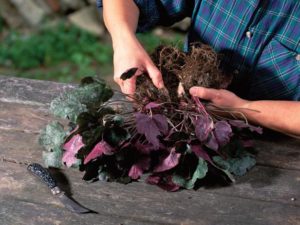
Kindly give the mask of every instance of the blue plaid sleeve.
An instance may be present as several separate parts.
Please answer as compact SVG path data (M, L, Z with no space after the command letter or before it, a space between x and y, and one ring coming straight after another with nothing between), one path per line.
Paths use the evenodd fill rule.
M139 20L137 32L142 32L146 31L158 25L168 26L173 24L181 20L186 17L190 17L192 13L193 9L193 1L179 0L151 0L153 1L145 0L134 0L140 11L140 15ZM97 0L98 7L102 7L102 0Z

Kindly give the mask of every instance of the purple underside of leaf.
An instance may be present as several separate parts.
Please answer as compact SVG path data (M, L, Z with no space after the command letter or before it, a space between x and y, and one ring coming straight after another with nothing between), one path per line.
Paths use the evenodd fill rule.
M137 163L132 166L130 170L128 176L135 180L136 180L140 178L144 171L149 170L150 165L151 161L149 157L142 157Z
M201 146L197 145L192 145L191 147L192 151L196 154L195 155L207 161L212 164L213 164L213 163L210 157L207 153Z
M198 116L196 120L194 121L195 129L195 133L198 139L202 142L206 141L208 137L212 130L213 126L212 125L212 121L209 119L210 118L204 115L200 115L202 116Z
M134 180L135 180L139 179L142 174L143 174L143 170L137 165L133 165L130 170L128 176Z
M164 134L168 132L168 123L166 118L162 115L158 115L158 114L151 116L144 114L140 113L136 113L135 115L136 119L136 126L138 133L145 135L146 139L150 143L157 149L159 148L159 141L158 136L162 134Z
M260 127L254 126L246 123L245 121L241 120L229 120L229 124L230 124L235 127L243 129L244 128L248 128L251 132L255 132L259 134L262 134L263 133L263 129Z
M152 116L152 118L156 124L159 130L162 134L167 135L169 130L168 128L168 124L167 119L164 115L156 114Z
M151 109L160 107L160 105L159 104L154 102L152 102L148 103L145 107L145 109Z
M219 145L222 146L224 146L230 142L230 139L232 135L232 130L230 124L229 124L225 121L218 121L215 125L214 133Z
M176 153L175 148L172 148L169 155L159 163L157 167L155 167L153 171L156 172L163 172L171 169L177 166L178 165L181 154L180 153Z
M219 145L217 140L213 132L211 132L211 133L205 144L207 147L215 151L217 151L219 149Z
M86 164L90 162L90 161L95 159L103 155L112 155L115 151L116 150L112 147L106 142L102 140L97 144L96 144L92 150L86 157L84 160L84 164Z
M67 167L70 167L77 162L77 158L76 158L74 153L70 152L65 152L63 155L62 159L63 163L65 163Z
M84 146L81 135L77 134L78 135L74 135L63 147L63 148L65 151L62 160L68 167L71 167L77 160L76 155L81 148L84 147Z
M162 174L158 175L159 174L153 174L148 177L146 181L149 184L156 185L165 190L172 192L176 191L180 189L180 186L176 184L172 181L172 176L170 175L166 175Z

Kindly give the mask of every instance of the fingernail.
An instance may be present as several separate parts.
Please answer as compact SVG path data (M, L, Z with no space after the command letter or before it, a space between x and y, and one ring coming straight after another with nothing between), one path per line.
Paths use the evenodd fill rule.
M158 87L159 89L164 88L164 83L163 82L159 82L158 85Z

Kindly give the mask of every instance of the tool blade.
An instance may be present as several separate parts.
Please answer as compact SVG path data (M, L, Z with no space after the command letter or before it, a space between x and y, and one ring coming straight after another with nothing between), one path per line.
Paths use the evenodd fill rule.
M58 197L65 207L69 210L76 213L81 214L91 213L95 213L95 212L83 206L76 201L70 197L64 194L66 193L61 193Z

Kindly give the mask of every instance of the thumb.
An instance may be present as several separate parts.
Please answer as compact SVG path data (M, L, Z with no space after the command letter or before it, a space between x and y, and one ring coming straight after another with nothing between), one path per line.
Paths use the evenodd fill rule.
M210 88L198 87L192 87L189 91L192 96L195 96L205 100L212 101L213 101L218 98L219 98L220 95L219 90Z
M157 67L152 64L149 64L146 69L153 83L156 87L160 89L164 87L164 85L162 75L160 71L159 71Z

